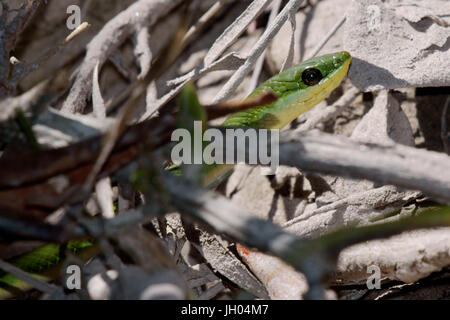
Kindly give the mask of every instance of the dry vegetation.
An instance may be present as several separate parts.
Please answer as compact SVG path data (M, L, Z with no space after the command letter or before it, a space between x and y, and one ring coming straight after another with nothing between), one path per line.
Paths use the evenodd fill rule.
M247 0L126 0L2 0L0 10L0 266L36 288L18 296L25 299L234 299L238 298L285 299L448 299L450 295L450 43L450 2L443 0L416 1L372 0ZM213 190L206 190L186 177L173 176L162 169L169 157L170 135L175 126L176 98L188 82L194 82L202 105L206 105L211 126L218 123L226 113L253 105L242 105L238 101L271 76L309 57L342 50L349 51L354 56L347 80L324 101L300 117L281 133L280 167L273 176L260 175L260 166L238 165L231 176ZM86 237L95 241L94 252L67 253L60 270L72 264L82 264L83 284L81 290L63 291L64 271L57 272L50 283L38 280L13 266L13 258L49 242L61 243ZM71 15L66 10L71 4L81 8L81 26L69 31L66 24ZM374 265L380 271L381 289L370 290L366 283Z

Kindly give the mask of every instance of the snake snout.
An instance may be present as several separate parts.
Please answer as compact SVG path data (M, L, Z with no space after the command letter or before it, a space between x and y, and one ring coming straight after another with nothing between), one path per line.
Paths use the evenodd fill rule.
M351 60L351 56L349 52L345 51L341 51L334 54L333 55L333 65L334 63L335 67L338 67L350 62Z

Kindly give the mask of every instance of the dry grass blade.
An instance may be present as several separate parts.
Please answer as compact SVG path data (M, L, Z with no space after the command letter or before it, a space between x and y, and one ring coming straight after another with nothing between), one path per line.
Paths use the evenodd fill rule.
M174 0L170 1L162 0L139 0L107 23L104 27L91 41L88 46L86 56L78 71L77 77L69 95L62 106L62 110L73 112L83 112L86 102L86 98L90 93L92 86L92 74L97 62L101 65L108 59L109 55L123 43L127 37L131 35L135 30L136 25L143 27L153 25L157 20L179 4L182 0Z
M258 59L254 68L250 82L249 88L247 91L247 95L249 95L257 86L259 82L259 77L261 73L263 66L265 58L265 55L266 51L264 51ZM268 26L272 25L278 13L281 6L282 0L277 0L273 3L270 15L268 21Z
M297 10L302 4L303 0L290 0L288 3L278 15L275 20L272 26L267 29L252 49L244 64L232 76L216 96L214 100L216 103L224 100L231 95L249 72L271 40L278 32L289 17L289 16L294 15Z
M19 156L11 157L4 156L0 158L1 167L0 174L0 187L5 188L9 187L13 188L27 184L38 182L44 179L57 175L66 171L76 169L81 165L92 164L98 156L100 152L101 142L102 136L100 136L78 142L67 147L37 152L25 152ZM115 151L124 151L146 141L147 137L155 148L170 140L170 134L174 127L174 120L171 118L164 119L155 119L151 120L131 126L121 138L115 147ZM30 158L33 162L33 166L30 166ZM52 166L47 165L52 162Z
M204 13L202 17L199 18L195 25L194 25L190 28L189 29L183 39L182 42L186 44L191 42L193 38L198 33L205 27L205 25L213 19L228 3L232 1L233 0L219 0L206 12Z
M139 64L140 68L140 72L138 76L138 80L144 79L150 70L151 62L153 56L150 48L149 39L149 32L148 27L144 27L140 30L136 30L136 43L134 52Z
M293 61L294 57L295 43L296 19L295 12L292 12L289 16L289 20L291 27L290 35L291 33L290 39L289 50L287 55L282 65L280 72L284 71L290 67L292 66Z
M213 63L207 67L200 67L193 70L189 73L181 77L177 78L173 80L168 83L170 85L178 85L162 97L149 109L141 116L140 121L146 120L150 117L162 106L179 94L186 84L190 81L192 81L209 72L221 70L234 70L238 68L242 64L244 60L235 53L231 53Z
M225 30L221 36L217 39L208 52L204 59L204 65L208 66L217 60L225 51L228 47L232 45L235 40L245 31L250 24L264 9L272 0L254 0L249 6L236 20L232 25Z
M93 110L94 116L98 118L102 119L106 117L106 109L103 97L102 96L100 87L99 82L99 63L97 63L94 69L93 76L93 87L92 92Z
M429 0L428 7L416 1L342 0L127 0L93 1L1 0L0 5L0 160L0 288L9 286L8 277L18 277L20 291L35 286L37 291L24 298L81 299L236 299L252 297L256 299L341 298L358 281L366 294L362 299L399 297L396 286L384 281L382 291L366 290L367 268L376 264L386 279L403 281L422 289L425 278L436 272L449 277L450 215L450 203L450 98L445 90L449 84L447 63L450 10L446 0ZM187 126L176 111L176 97L188 82L197 82L196 99L205 107L200 113L206 128L228 137L235 128L215 126L223 117L238 112L258 118L260 109L273 106L274 116L292 117L304 94L338 86L309 112L305 112L280 131L271 131L271 145L261 146L265 137L257 133L256 138L221 149L215 144L215 161L231 150L247 159L218 180L217 192L200 184L202 164L173 165L176 147L185 157L190 146L200 152L211 144L175 142L178 128ZM301 59L346 50L353 56L347 78L340 83L342 73L327 73L328 67L339 68L324 58L317 67L324 77L322 85L307 89L296 80L305 77L300 71L272 81L286 99L279 100L271 90L249 95L268 74L283 71ZM66 295L63 269L72 264L83 266L82 289ZM93 240L85 251L64 251L86 237ZM52 242L51 256L35 248ZM182 98L180 112L188 110L193 100ZM185 120L198 119L199 108L193 108ZM268 158L276 172L260 164ZM45 282L52 277L54 285Z

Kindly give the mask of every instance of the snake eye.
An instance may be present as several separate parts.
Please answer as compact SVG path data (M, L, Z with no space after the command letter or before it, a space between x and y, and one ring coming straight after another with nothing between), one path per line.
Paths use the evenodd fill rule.
M323 77L321 73L318 69L314 68L310 68L305 70L304 70L302 74L302 80L306 85L311 86L315 85L320 82L320 81Z

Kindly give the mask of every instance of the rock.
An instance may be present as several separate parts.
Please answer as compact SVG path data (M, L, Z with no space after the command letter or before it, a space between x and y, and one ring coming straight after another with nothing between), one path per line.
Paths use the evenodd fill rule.
M390 94L386 91L382 91L377 97L373 107L364 117L356 127L353 132L351 138L358 141L370 143L376 143L380 144L387 143L391 141L410 146L414 146L413 133L409 122L399 103L394 96Z
M405 0L400 3L395 0L382 1L378 0L360 0L352 2L347 13L347 19L345 26L344 46L353 56L352 64L348 75L354 85L362 90L367 91L408 87L445 86L450 85L450 26L450 2L446 0L431 0L424 2L419 2L412 0Z
M233 202L244 208L257 217L271 220L275 223L281 224L294 217L297 207L302 199L298 197L300 193L303 193L303 178L297 169L292 169L282 166L277 169L276 177L271 177L261 174L261 167L253 167L238 165L229 180L226 192L227 196L231 196Z

